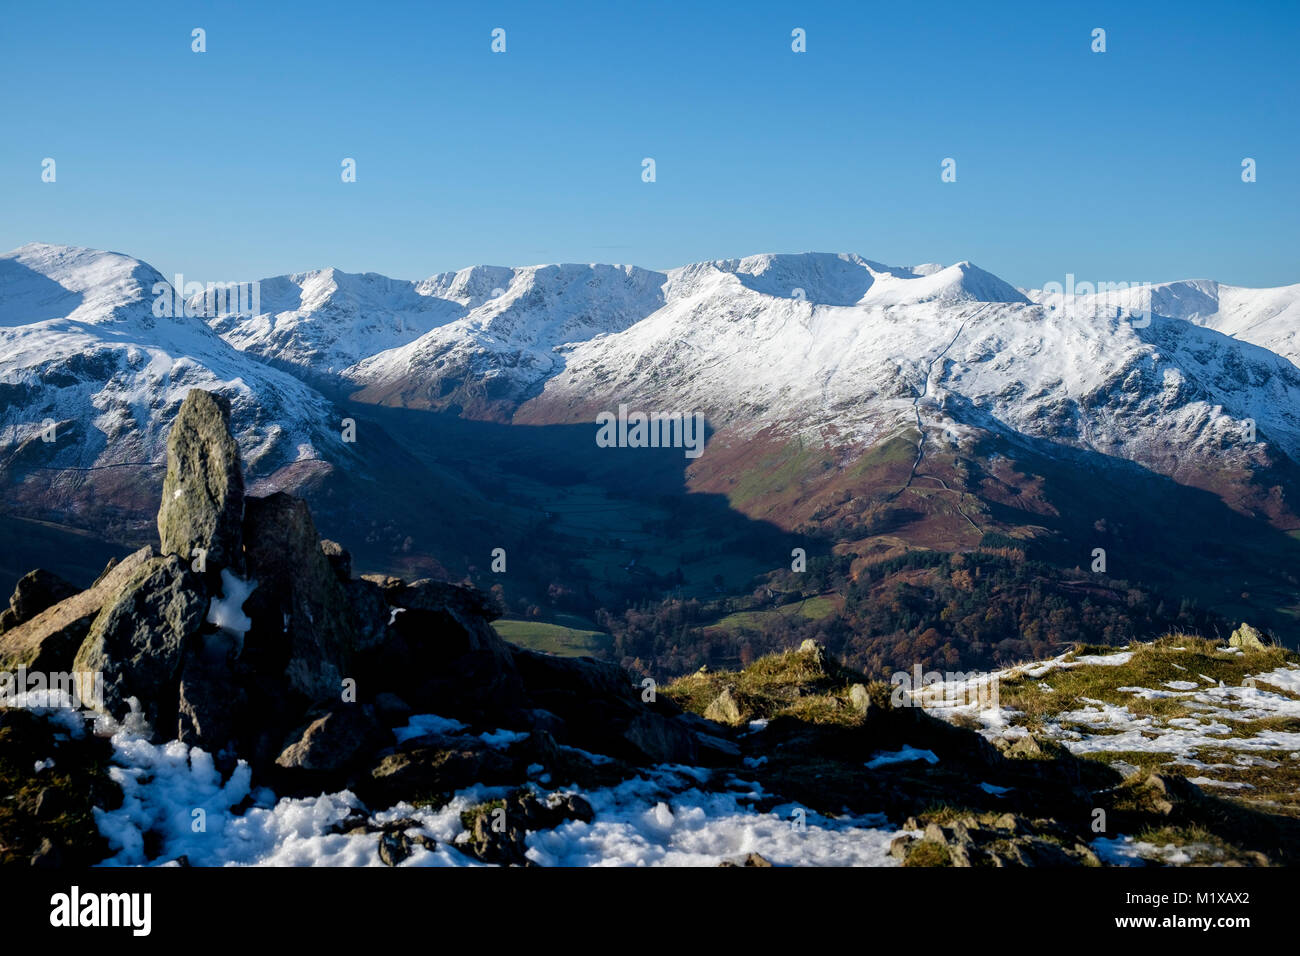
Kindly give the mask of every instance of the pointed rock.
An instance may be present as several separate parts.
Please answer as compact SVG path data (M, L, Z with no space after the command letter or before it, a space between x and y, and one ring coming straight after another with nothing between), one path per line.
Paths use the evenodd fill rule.
M1259 630L1247 623L1243 622L1240 627L1234 630L1229 640L1229 646L1247 648L1259 650L1267 648L1266 638Z
M704 713L706 719L730 725L736 725L742 722L742 712L730 688L724 688L720 694L709 704Z
M193 388L184 399L168 439L166 472L158 521L162 552L193 560L195 548L206 552L206 570L215 571L225 567L242 572L242 523L244 508L243 477L238 447L230 433L230 404L223 396Z

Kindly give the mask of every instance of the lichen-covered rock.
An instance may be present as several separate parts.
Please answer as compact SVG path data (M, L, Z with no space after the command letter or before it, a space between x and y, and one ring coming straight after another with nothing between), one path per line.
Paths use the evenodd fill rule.
M416 846L420 846L432 853L437 847L436 840L420 832L413 837L405 831L420 826L418 821L411 819L404 819L388 825L381 832L378 845L378 857L388 867L398 866L412 855Z
M136 570L115 600L105 605L96 618L74 661L74 670L102 673L104 693L103 709L119 720L130 711L128 700L134 697L141 702L141 709L151 726L160 730L175 718L181 669L187 643L201 631L209 605L204 582L177 555L171 554L149 559Z
M163 554L178 554L190 562L196 549L204 550L206 569L212 571L228 568L242 572L242 528L244 498L242 470L238 447L230 433L230 404L223 396L193 388L184 400L168 437L166 474L157 521Z
M927 822L920 840L909 834L900 834L891 841L889 853L906 867L1047 867L1096 866L1099 861L1092 850L1054 820L1040 820L1032 827L1028 821L1008 813L994 820L981 820L973 815L953 820L949 826L933 821ZM907 829L917 829L916 820L909 820Z
M1260 631L1247 623L1243 622L1240 627L1234 630L1229 639L1229 646L1264 650L1268 645L1264 636Z
M401 801L414 803L433 801L440 804L454 792L476 784L499 785L518 780L521 768L512 757L474 738L442 738L431 736L410 741L399 752L385 756L371 769L368 778L360 781L360 795L370 803L388 806Z
M531 790L516 790L504 798L475 806L461 814L461 820L467 834L454 844L456 848L482 862L523 866L532 865L526 854L526 836L528 832L552 828L572 819L590 823L596 814L584 798L574 795L565 796L553 794L543 802Z
M706 719L729 725L738 725L742 720L742 714L738 703L732 693L731 688L724 688L720 694L709 704L703 715Z
M863 716L867 715L873 705L867 687L861 683L856 683L850 686L849 695L849 700L850 704L857 713Z

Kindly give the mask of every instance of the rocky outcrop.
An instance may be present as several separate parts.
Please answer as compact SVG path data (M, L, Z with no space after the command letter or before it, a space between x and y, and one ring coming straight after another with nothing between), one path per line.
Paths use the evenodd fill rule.
M22 577L17 583L9 602L9 608L0 613L0 633L26 622L55 604L78 593L78 589L61 577L44 569L35 569Z
M248 685L240 680L220 640L204 640L193 644L182 665L177 692L176 738L189 745L202 747L209 752L233 756L261 736L258 730L270 731L275 725L276 708L268 706L257 692L250 694ZM260 720L254 715L254 703L262 704L262 716Z
M195 558L196 549L204 553L206 568L216 571L225 568L242 571L242 527L244 504L244 486L238 447L230 433L230 404L224 397L195 388L186 395L169 435L167 450L167 469L158 516L158 527L163 554L177 554L188 561Z
M681 716L679 709L664 697L644 702L630 677L619 665L587 658L562 658L516 648L513 659L531 702L562 720L562 742L637 764L654 763L693 763L701 755L696 729Z
M358 791L363 797L380 805L390 805L400 800L411 802L449 799L453 792L476 784L499 785L519 781L525 769L515 757L474 738L432 736L409 742L397 752L384 756L371 770L367 778L359 781Z
M346 584L352 579L352 563L351 554L340 543L327 539L320 539L320 549L325 556L339 581Z
M378 848L379 859L387 866L392 867L399 865L412 855L417 845L431 852L437 849L436 841L426 835L418 833L412 836L407 831L420 825L410 818L385 826L381 832Z
M21 666L33 671L62 672L71 670L74 657L89 631L93 621L105 604L116 599L127 582L143 563L153 557L153 549L144 547L110 567L90 589L66 598L40 612L29 620L0 634L0 671L16 672Z
M740 708L730 688L724 688L720 694L709 704L703 715L706 719L731 725L739 725L742 721L742 716Z
M278 768L298 775L301 780L325 790L337 789L345 783L346 772L364 763L370 755L393 744L393 732L380 723L371 705L341 704L313 720L298 732L290 735L291 741L277 757L275 763Z
M1255 649L1264 649L1269 646L1269 642L1263 633L1249 624L1243 622L1240 627L1234 630L1229 639L1229 646Z
M1032 821L1007 812L996 819L981 819L975 815L967 815L944 825L933 821L926 824L920 838L904 833L892 841L889 852L906 867L1004 867L1008 866L1035 867L1100 866L1100 860L1084 840L1053 820ZM908 829L920 829L914 820L908 822Z

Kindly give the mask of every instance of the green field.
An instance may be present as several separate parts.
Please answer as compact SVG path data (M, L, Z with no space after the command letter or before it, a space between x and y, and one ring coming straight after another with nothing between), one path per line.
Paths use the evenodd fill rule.
M600 656L611 644L611 635L600 631L586 630L538 621L502 619L493 622L493 626L504 640L529 649L567 657Z
M720 619L714 626L726 629L738 629L761 630L763 623L779 617L819 620L835 612L838 608L837 602L829 596L814 596L798 602L767 610L735 612Z

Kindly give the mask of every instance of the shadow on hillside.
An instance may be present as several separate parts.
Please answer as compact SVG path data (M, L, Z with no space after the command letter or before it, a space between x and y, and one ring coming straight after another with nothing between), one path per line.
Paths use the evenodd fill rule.
M517 595L521 589L538 602L569 590L583 599L572 602L617 608L670 593L704 598L743 590L754 576L790 564L792 548L803 547L810 558L830 552L830 542L793 535L766 521L753 520L734 509L723 495L688 493L684 472L691 461L681 448L602 448L595 443L595 424L527 426L461 419L450 414L348 403L344 411L358 422L355 448L368 473L363 477L334 474L324 486L304 490L322 533L347 545L359 570L420 574L419 554L432 555L449 577L468 573L483 587L500 581ZM507 572L499 580L490 568L496 547L506 550Z
M1043 499L1055 507L1056 514L1044 514L984 499L993 519L1009 525L1042 525L1057 534L1031 553L1063 567L1092 568L1095 548L1104 548L1107 575L1146 585L1175 600L1187 599L1215 611L1234 624L1245 621L1267 628L1293 648L1300 645L1300 629L1291 610L1300 608L1300 539L1269 524L1266 519L1237 512L1213 492L1183 484L1134 462L1019 434L1009 439L1010 429L991 416L959 402L950 402L950 412L958 419L991 431L975 448L974 460L987 476L990 456L1000 455L1013 460L1017 471L1043 479ZM1278 452L1279 461L1263 480L1282 489L1285 502L1300 500L1300 468Z
M13 259L0 259L0 298L4 303L5 326L14 327L66 317L80 307L84 298L82 294L71 291L52 279L25 266Z

